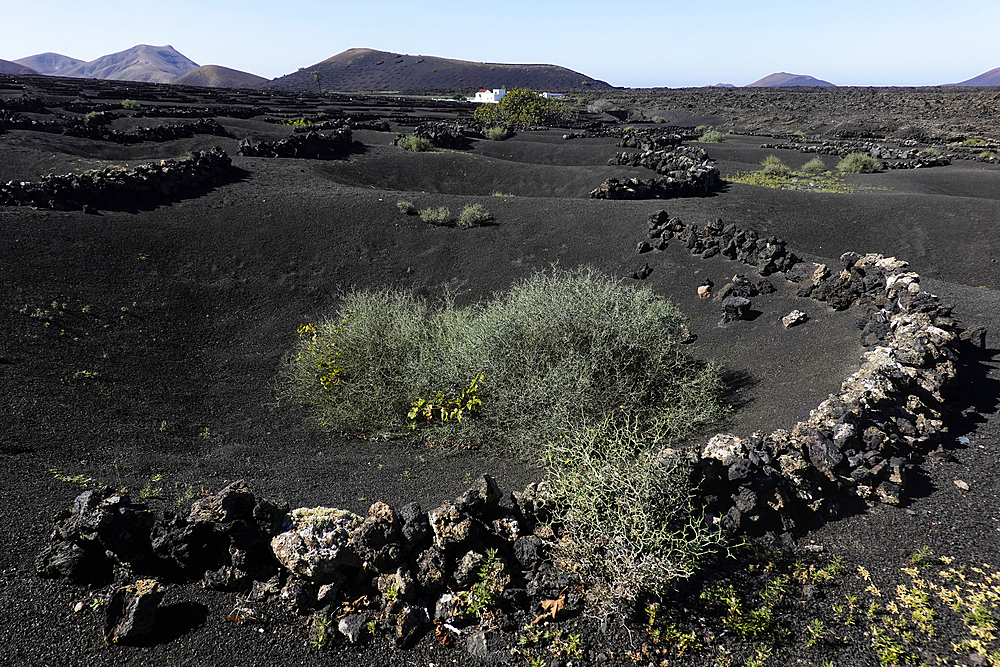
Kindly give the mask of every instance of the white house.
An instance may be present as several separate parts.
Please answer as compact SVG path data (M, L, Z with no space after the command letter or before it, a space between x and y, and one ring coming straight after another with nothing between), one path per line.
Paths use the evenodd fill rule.
M489 90L482 89L477 92L474 98L471 98L470 101L478 103L498 103L506 94L506 89L501 88Z
M562 98L563 94L558 93L554 93L544 92L539 95L544 98Z

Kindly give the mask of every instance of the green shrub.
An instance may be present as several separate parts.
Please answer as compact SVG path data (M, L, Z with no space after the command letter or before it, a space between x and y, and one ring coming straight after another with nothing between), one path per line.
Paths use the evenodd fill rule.
M995 157L996 153L988 150L984 150L977 155L981 159L989 159Z
M397 139L396 145L405 150L416 152L429 152L434 151L434 146L431 141L425 138L412 135L407 135Z
M647 289L638 289L584 269L536 274L484 304L459 309L447 298L434 305L404 293L355 291L344 295L336 316L322 324L302 326L299 346L287 366L290 396L313 409L320 422L331 428L369 432L407 430L409 410L421 399L443 407L459 401L477 376L475 418L434 422L433 427L450 429L456 438L497 442L521 447L559 438L570 423L597 423L613 413L638 420L651 432L667 439L683 437L721 415L719 371L692 358L680 344L687 337L679 310Z
M481 204L471 204L464 207L457 221L457 226L463 229L478 226L482 226L488 224L494 220L494 216Z
M559 102L552 98L543 98L533 91L521 88L515 88L508 91L498 103L487 103L479 105L474 113L475 119L482 122L498 125L543 125L555 123L564 118L566 114L566 110Z
M768 155L762 162L762 171L765 175L774 176L789 176L792 174L792 170L779 158L773 155Z
M396 204L398 211L403 214L408 215L415 215L417 212L417 208L412 202L404 200L399 200Z
M714 130L706 130L697 140L698 142L711 143L719 143L723 141L726 135L724 133Z
M835 168L842 173L874 173L882 170L882 161L868 154L859 152L854 152L845 156Z
M806 134L803 130L798 130L794 132L793 131L792 136L793 136L800 139L805 139L807 135Z
M555 520L565 534L557 546L557 562L587 578L589 593L607 607L634 600L644 593L662 595L700 569L704 559L717 552L724 540L720 528L709 528L693 505L691 487L692 464L687 456L675 456L666 461L662 455L665 443L647 434L634 420L616 424L609 420L573 430L547 447L545 483L553 501Z
M511 131L505 126L500 125L496 126L492 126L485 129L484 135L487 139L495 141L502 141L512 136Z
M817 156L811 159L804 164L802 168L802 171L808 174L820 174L827 171L826 166L822 158Z
M127 110L137 110L141 109L141 104L137 101L129 99L122 100L122 107Z
M920 151L920 155L931 157L936 157L941 155L941 151L935 147L929 147Z
M440 226L447 225L451 220L451 211L446 207L429 207L419 211L419 216L423 221L436 226Z

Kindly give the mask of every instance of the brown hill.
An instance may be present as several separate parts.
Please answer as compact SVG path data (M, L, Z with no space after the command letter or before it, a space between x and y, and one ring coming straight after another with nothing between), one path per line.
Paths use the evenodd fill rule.
M746 87L836 87L835 84L807 75L800 75L783 72L778 72L769 75L747 85Z
M186 85L206 87L245 88L258 88L269 80L264 77L218 65L204 65L188 72L175 79L172 83L178 85Z
M12 62L31 68L37 73L45 75L59 75L62 71L67 70L78 65L85 64L86 61L52 52L47 52L18 59Z
M198 65L177 51L171 45L162 46L139 45L123 51L106 55L92 61L77 64L59 71L58 76L165 83L170 83L178 77L198 67Z
M25 75L39 74L36 70L18 63L0 59L0 73L6 74Z
M1000 86L1000 67L998 67L972 78L962 82L949 85L958 86L973 86L977 87L988 86Z
M474 91L481 88L521 87L539 90L554 90L611 88L609 84L560 66L543 64L515 64L485 63L451 59L432 56L407 55L360 48L354 48L288 75L274 79L266 87L284 90L303 91L331 90L336 91L385 90L463 90Z

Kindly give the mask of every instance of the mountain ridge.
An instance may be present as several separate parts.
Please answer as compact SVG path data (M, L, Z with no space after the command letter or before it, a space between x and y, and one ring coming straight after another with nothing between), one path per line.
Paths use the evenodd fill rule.
M594 89L611 88L609 84L564 67L548 64L515 64L479 62L432 56L401 54L366 48L351 48L308 67L272 80L264 87L291 91L420 90L475 90L483 88L522 87L540 90Z
M836 87L835 84L807 75L792 74L785 72L777 72L766 76L752 83L746 85L745 87Z

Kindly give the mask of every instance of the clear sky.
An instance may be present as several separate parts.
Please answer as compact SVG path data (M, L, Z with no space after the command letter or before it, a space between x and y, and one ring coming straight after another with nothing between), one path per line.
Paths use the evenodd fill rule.
M170 45L199 64L218 64L272 78L309 66L351 47L488 62L557 64L621 87L681 87L728 83L744 85L776 71L811 75L838 85L932 85L962 81L999 66L1000 0L964 0L960 4L934 0L766 0L762 2L709 2L662 0L546 2L539 1L411 0L294 0L288 3L274 0L104 0L92 2L62 0L0 0L0 58L10 60L49 51L88 61L139 44Z

